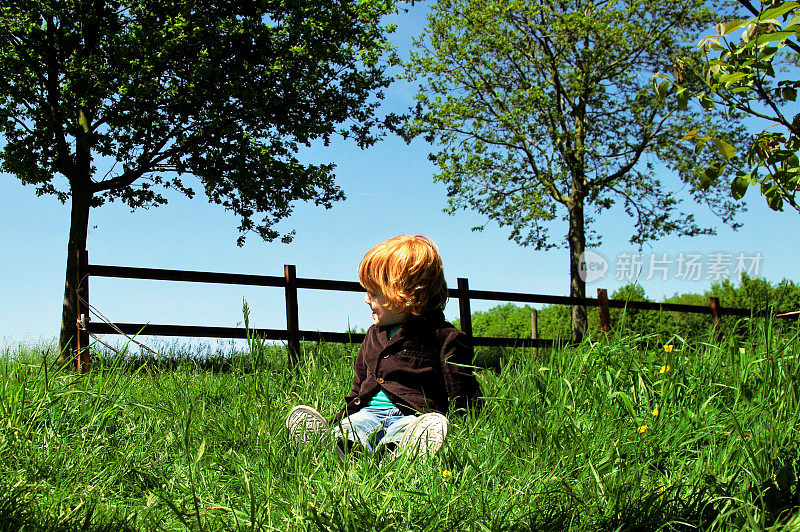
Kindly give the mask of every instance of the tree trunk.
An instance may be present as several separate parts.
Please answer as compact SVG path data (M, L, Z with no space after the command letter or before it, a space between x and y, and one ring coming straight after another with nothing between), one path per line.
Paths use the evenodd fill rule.
M90 129L90 114L82 106L78 111L78 123L79 127L75 140L74 165L64 172L70 183L71 201L71 216L67 252L67 259L61 329L59 343L59 362L63 363L71 359L77 349L77 331L79 284L82 280L77 279L78 265L77 251L86 249L89 215L93 193L92 186L92 159Z
M76 328L78 292L77 265L77 251L85 249L86 245L90 206L91 194L86 188L73 186L71 197L71 219L67 251L66 275L59 346L60 351L59 362L64 363L70 359L77 346Z
M569 220L568 238L570 261L570 297L579 298L585 298L585 282L580 273L580 258L585 249L584 205L582 198L571 202L568 206ZM573 342L581 342L586 332L588 323L586 307L581 305L572 305L571 325Z

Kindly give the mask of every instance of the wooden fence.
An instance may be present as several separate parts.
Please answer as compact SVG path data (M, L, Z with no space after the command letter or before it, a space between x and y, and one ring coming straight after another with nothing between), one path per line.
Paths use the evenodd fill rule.
M286 329L250 329L249 333L267 340L278 340L287 342L291 362L297 362L299 355L301 341L320 341L342 343L359 343L365 334L301 330L299 326L297 293L299 289L363 292L363 287L358 282L303 278L297 277L295 265L284 265L284 276L254 275L114 266L89 264L87 251L78 251L78 280L77 367L79 372L89 370L89 334L115 334L246 339L248 332L247 328L156 324L146 323L109 323L90 321L89 282L92 277L105 277L278 287L285 290L286 318ZM458 278L456 288L447 290L450 298L458 299L461 329L471 337L475 346L539 347L552 347L554 339L537 339L534 326L534 338L472 337L471 301L480 300L598 307L601 329L607 333L610 329L609 308L622 308L709 314L715 324L721 315L752 316L750 309L720 307L718 298L710 298L709 306L617 300L609 300L605 289L597 289L597 298L578 298L548 295L476 290L470 289L467 278Z

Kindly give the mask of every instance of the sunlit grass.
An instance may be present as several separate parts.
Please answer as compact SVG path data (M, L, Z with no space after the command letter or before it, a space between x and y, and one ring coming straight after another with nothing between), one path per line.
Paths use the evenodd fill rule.
M578 347L542 350L536 360L526 350L509 353L501 369L479 371L486 406L477 417L453 416L451 437L440 454L426 460L356 458L342 462L324 439L298 451L289 446L283 422L291 407L302 402L333 416L350 387L356 346L305 344L300 366L288 371L285 349L254 342L252 351L229 355L224 363L208 355L199 360L175 352L158 360L96 352L91 374L77 375L56 369L53 348L3 349L0 373L0 529L53 530L307 530L643 530L800 529L800 343L796 337L775 335L769 323L756 326L746 341L718 338L693 343L677 336L664 345L624 335L588 340Z

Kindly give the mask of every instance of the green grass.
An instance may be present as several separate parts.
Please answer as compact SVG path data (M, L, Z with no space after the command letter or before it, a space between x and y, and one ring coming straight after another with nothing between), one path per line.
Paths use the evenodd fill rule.
M670 353L640 337L614 336L569 348L542 350L534 361L526 351L509 352L502 368L478 373L487 403L477 418L453 417L453 430L445 448L432 459L339 460L324 441L299 450L289 447L283 423L292 406L304 402L331 416L350 387L356 346L306 344L300 367L287 371L285 350L255 342L253 350L225 360L168 357L158 361L96 353L91 374L77 375L55 369L55 353L49 348L5 349L0 360L0 530L657 530L800 530L800 342L797 337L777 337L769 323L753 327L745 344L724 338L711 342L689 343L674 337Z

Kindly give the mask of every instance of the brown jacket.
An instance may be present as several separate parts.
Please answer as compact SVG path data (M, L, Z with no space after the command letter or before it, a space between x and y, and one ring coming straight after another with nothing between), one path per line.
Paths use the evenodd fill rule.
M359 350L355 363L355 374L350 394L345 398L346 406L334 418L334 422L361 409L381 390L405 413L437 412L445 414L451 409L479 408L481 402L479 385L472 371L474 353L469 337L445 320L442 311L431 311L420 317L412 316L390 340L387 327L371 326Z

